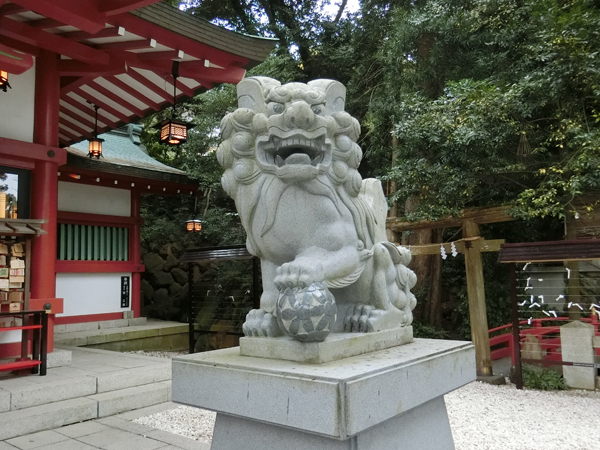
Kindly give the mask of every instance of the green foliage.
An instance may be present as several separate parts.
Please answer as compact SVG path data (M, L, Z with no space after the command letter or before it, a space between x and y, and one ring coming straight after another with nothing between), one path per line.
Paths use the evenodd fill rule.
M429 0L394 9L387 36L377 55L383 78L374 90L366 122L370 138L368 154L373 154L388 166L385 178L396 182L398 190L393 200L410 198L416 200L417 208L408 215L410 219L435 219L468 206L483 206L515 201L514 213L521 217L561 217L589 195L600 192L600 126L597 119L600 108L600 63L597 57L600 47L597 24L600 19L600 10L590 1L527 0L523 2L499 0ZM398 166L389 169L392 150L390 131L398 138ZM532 152L522 156L516 155L522 135L527 137Z
M523 383L525 387L532 389L545 390L564 390L568 388L563 377L555 371L550 369L541 368L524 364L522 368Z
M436 329L436 328L430 325L420 323L416 321L412 323L414 337L421 338L442 339L446 339L449 337L449 333L445 331Z

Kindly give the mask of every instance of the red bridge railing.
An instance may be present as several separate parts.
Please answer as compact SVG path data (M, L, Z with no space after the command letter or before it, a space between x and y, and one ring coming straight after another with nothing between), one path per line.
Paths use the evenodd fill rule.
M541 347L544 352L543 360L550 361L562 361L562 356L560 350L560 325L556 325L557 322L566 322L572 320L567 317L555 317L550 318L542 318L520 321L521 328L520 333L520 339L521 347L527 335L534 335L540 342ZM490 338L491 361L509 357L509 355L514 366L516 355L514 351L512 329L513 324L508 324L488 330ZM584 322L592 324L595 328L595 335L600 336L599 322L598 315L594 314L589 318L584 318L578 319ZM596 349L596 354L600 357L600 349Z

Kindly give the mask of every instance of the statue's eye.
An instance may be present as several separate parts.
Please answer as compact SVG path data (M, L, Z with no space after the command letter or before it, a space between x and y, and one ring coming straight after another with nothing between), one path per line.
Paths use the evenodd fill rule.
M283 113L284 109L284 105L280 103L273 102L269 104L269 106L270 112L273 114L279 114Z
M314 114L321 114L322 110L323 110L322 105L312 105L311 108Z

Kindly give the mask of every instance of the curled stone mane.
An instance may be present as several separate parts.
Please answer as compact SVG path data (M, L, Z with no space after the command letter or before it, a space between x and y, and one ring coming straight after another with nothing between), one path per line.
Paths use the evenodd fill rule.
M245 228L249 231L256 206L260 201L267 203L278 203L288 185L273 173L262 171L256 159L256 138L267 130L263 115L248 108L240 108L224 117L221 123L222 142L217 149L217 160L225 170L222 179L222 185L226 193L235 200ZM332 163L327 172L307 182L299 183L308 193L328 197L337 207L341 201L349 208L360 231L361 211L366 210L358 197L361 189L362 179L357 169L362 158L362 149L355 143L361 131L357 120L344 111L338 111L327 117L328 122L327 126L333 128ZM284 100L286 96L281 91L281 86L275 86L267 89L264 96L268 99ZM243 196L249 195L254 201L238 204L237 199L241 190L246 191ZM271 215L258 233L263 234L273 225L274 214ZM360 236L365 244L372 244L371 236ZM368 222L376 220L372 216L366 218ZM254 233L248 232L249 237Z

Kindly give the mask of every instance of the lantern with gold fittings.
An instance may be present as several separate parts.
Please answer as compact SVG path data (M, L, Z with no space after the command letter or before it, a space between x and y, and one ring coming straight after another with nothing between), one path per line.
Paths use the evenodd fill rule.
M98 111L99 107L97 105L93 105L95 112L95 120L94 137L87 142L89 142L88 153L88 157L95 158L99 159L102 155L102 145L103 139L98 138L97 126L98 118Z
M0 70L0 90L4 92L7 92L7 88L11 88L10 84L8 82L8 72L3 70Z
M177 102L176 103L177 82L179 67L179 61L174 61L172 66L173 86L173 105L171 117L172 118L166 119L154 127L161 129L160 130L159 142L177 146L186 142L188 130L192 128L194 124L175 119Z

